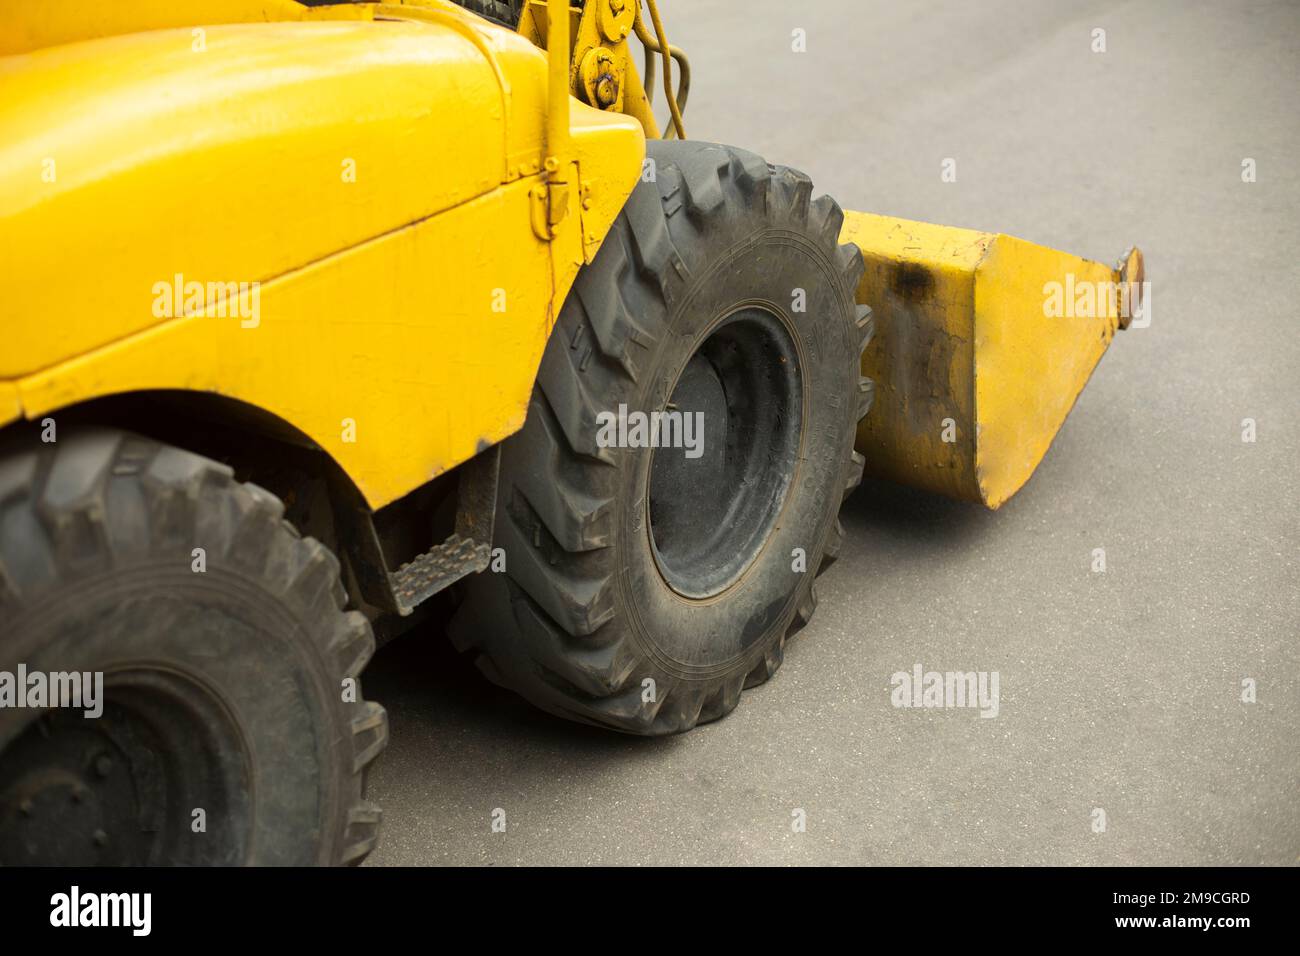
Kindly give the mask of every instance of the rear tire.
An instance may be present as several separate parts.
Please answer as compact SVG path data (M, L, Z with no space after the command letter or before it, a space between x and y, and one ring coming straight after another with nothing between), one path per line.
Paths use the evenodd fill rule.
M384 709L361 698L356 678L374 650L370 624L357 612L344 612L338 562L327 548L284 522L282 502L259 487L234 481L229 468L193 454L113 430L87 430L44 445L32 438L0 458L0 671L103 673L103 715L87 718L81 708L0 709L0 864L357 864L375 845L380 813L363 798L363 773L387 741Z
M656 181L639 183L592 263L580 272L546 348L524 429L503 445L495 546L505 549L505 573L484 572L469 581L450 632L459 649L474 652L485 675L560 716L648 736L680 732L731 712L743 689L766 680L781 665L785 639L808 621L816 604L814 577L834 560L842 534L836 515L842 500L860 481L862 458L852 451L857 422L869 407L872 383L860 377L860 355L871 333L870 311L853 303L863 263L857 247L837 245L843 214L828 196L812 201L808 177L740 150L694 142L651 142ZM629 411L702 413L703 446L697 459L671 448L608 447L608 426L621 405Z

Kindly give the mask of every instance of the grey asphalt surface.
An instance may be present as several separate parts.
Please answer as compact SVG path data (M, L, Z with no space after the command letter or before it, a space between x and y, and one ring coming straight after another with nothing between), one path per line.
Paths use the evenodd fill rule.
M485 683L432 626L383 649L367 676L367 693L388 706L393 740L373 773L371 795L385 808L385 834L371 864L1293 864L1300 860L1300 607L1298 496L1300 153L1300 6L1294 3L1136 2L735 2L662 0L670 40L690 53L695 74L686 119L690 137L738 144L805 171L845 207L1007 233L1111 263L1132 242L1146 250L1153 325L1119 335L1028 487L996 514L882 484L866 484L844 509L845 553L819 583L821 606L772 681L746 693L732 716L676 739L634 740L558 721ZM892 708L889 676L919 663L936 670L998 670L1001 714ZM808 53L790 52L792 29L806 29ZM957 183L940 182L940 162L957 159ZM1257 681L1257 703L1240 702L1242 679ZM1091 52L1093 27L1106 29L1107 53ZM1257 442L1242 443L1242 418L1257 420ZM1258 182L1242 183L1243 158L1256 159ZM1106 548L1107 572L1091 572L1093 548ZM793 809L806 810L807 832L791 832ZM506 810L506 833L491 832L493 809ZM1106 810L1106 832L1093 833L1093 808Z

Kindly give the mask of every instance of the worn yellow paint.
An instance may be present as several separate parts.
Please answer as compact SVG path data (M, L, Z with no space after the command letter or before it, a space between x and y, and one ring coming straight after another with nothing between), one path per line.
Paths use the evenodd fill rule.
M593 51L602 50L610 55L618 85L618 96L606 111L624 114L638 120L648 138L659 138L660 133L640 77L633 61L628 39L635 19L634 0L627 0L617 15L607 2L585 4L581 10L570 9L570 56L568 65L569 87L572 95L595 106L584 84L581 68L586 57ZM547 14L547 0L530 0L521 11L518 32L540 48L549 48L549 37Z
M8 91L0 108L0 255L8 266L0 318L15 347L0 354L0 378L22 375L165 320L154 314L154 285L179 275L201 282L266 281L339 250L484 194L504 181L504 125L497 82L480 52L454 32L430 24L384 22L210 27L204 53L192 52L187 30L164 30L56 47L0 61L0 85ZM531 139L535 156L541 145L540 127L524 123L512 130L515 140ZM459 101L462 108L430 111L430 100ZM50 335L51 309L60 315L58 335Z
M367 19L371 18L371 4L354 4L311 7L289 0L204 0L200 2L178 2L174 0L120 0L108 3L97 0L7 0L0 14L0 56L30 51L86 39L180 27L204 27L215 24L273 22L294 20Z
M997 508L1014 494L1035 470L1118 328L1119 303L1103 294L1093 315L1048 315L1051 282L1066 288L1108 288L1120 282L1120 275L1110 267L1007 236L849 211L840 238L861 248L866 266L856 297L874 309L877 332L863 357L862 368L876 383L876 401L858 431L857 447L866 456L868 474Z
M541 351L579 264L591 258L639 176L645 137L636 121L569 102L571 182L582 184L569 215L546 243L531 230L530 190L543 182L548 67L543 53L519 36L443 4L449 12L429 17L388 4L355 21L238 23L207 27L201 53L184 27L106 36L0 58L0 256L6 263L0 279L0 424L17 412L5 395L17 395L24 416L33 417L97 397L147 389L185 389L219 393L265 409L302 431L336 459L375 508L395 499L521 427ZM158 313L159 292L177 277L201 283L258 283L257 316L223 313L211 297ZM355 441L349 441L344 419L355 421Z
M17 387L10 383L0 383L0 425L14 421L22 417L22 407Z
M642 79L630 57L625 62L625 91L622 106L622 111L637 120L641 125L648 139L659 139L661 135L651 104L645 92Z
M32 418L90 395L180 387L229 395L264 409L297 426L348 470L367 499L376 506L420 484L520 427L549 326L527 318L545 315L551 296L547 246L533 237L527 216L527 192L536 180L527 178L424 221L277 278L261 287L260 324L246 329L239 320L194 316L167 323L20 381L25 411ZM501 268L500 249L510 250L511 267ZM507 311L492 311L497 295Z

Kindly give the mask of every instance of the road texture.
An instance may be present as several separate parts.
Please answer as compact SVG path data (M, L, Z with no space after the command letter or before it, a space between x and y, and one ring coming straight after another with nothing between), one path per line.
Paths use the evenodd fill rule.
M389 707L393 740L372 776L372 794L385 808L385 834L372 864L1295 864L1300 857L1300 579L1297 569L1300 246L1300 122L1300 4L1281 2L751 2L662 0L670 40L690 52L695 70L686 121L690 137L737 144L803 170L845 207L1007 233L1111 263L1132 242L1146 250L1153 324L1118 336L1031 483L997 514L881 484L865 484L846 507L844 556L821 580L819 614L787 650L784 668L726 719L675 739L635 740L559 722L485 683L432 626L383 649L367 676L367 692ZM890 702L891 673L924 669L998 671L1001 709L994 720L970 710L895 709ZM956 159L957 182L941 182L943 159ZM806 30L807 53L791 52L793 30ZM1244 679L1255 680L1257 702L1242 703ZM1106 30L1106 52L1093 52L1094 27ZM1106 572L1093 572L1093 549L1105 548ZM506 832L492 832L494 809L505 810ZM1242 182L1245 158L1255 160L1256 182ZM1242 441L1245 418L1255 419L1256 441ZM805 811L806 832L794 832L795 810Z

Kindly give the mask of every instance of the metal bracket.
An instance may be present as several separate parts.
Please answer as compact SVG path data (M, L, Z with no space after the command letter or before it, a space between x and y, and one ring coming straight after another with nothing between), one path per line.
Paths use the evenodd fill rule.
M556 226L567 216L570 210L570 185L565 182L549 182L536 184L530 191L530 209L532 226L535 234L544 241L549 241L554 238Z
M354 530L348 548L363 596L369 604L403 616L409 615L418 605L467 575L484 570L490 562L500 458L499 444L461 465L458 474L457 507L454 532L444 541L392 571L388 569L371 513L367 511L354 516Z

